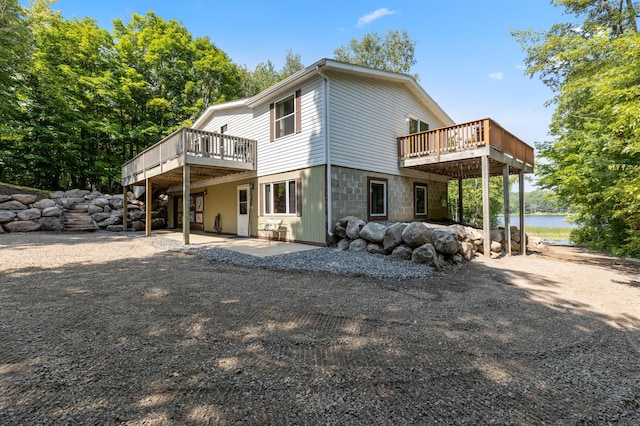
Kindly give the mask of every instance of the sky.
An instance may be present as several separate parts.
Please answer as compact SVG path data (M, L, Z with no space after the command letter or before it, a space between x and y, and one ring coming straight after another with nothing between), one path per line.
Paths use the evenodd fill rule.
M119 18L128 23L133 13L142 14L151 11L167 20L174 19L181 22L195 37L208 36L215 45L227 53L234 62L252 69L258 64L270 60L279 69L284 63L287 50L300 54L305 67L323 58L331 58L335 49L372 32L384 35L388 29L408 31L410 39L417 42L414 56L417 62L411 72L419 74L419 83L449 115L456 122L460 123L489 117L529 144L549 139L548 130L553 108L544 105L553 95L537 77L525 76L523 68L524 55L519 44L510 35L510 29L548 30L554 23L573 21L574 17L563 14L563 9L552 6L550 0L407 0L353 1L343 0L299 1L271 0L267 1L233 0L58 0L52 7L60 11L65 19L89 17L96 19L100 26L111 31L113 19Z

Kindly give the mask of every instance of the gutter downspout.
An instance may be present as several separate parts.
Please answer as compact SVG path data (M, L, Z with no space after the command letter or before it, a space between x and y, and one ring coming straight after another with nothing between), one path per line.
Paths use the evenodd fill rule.
M332 174L330 148L329 127L329 90L330 86L328 77L320 70L320 65L316 65L316 71L321 78L323 78L324 88L323 92L324 100L323 110L325 154L326 168L326 184L327 220L327 233L328 237L333 237L332 226Z

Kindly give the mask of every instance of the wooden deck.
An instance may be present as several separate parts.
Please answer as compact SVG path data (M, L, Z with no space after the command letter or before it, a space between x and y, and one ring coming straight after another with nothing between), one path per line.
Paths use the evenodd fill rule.
M509 165L510 174L516 174L520 172L529 173L533 172L534 162L534 152L533 148L506 130L492 119L484 119L456 125L403 136L397 138L400 166L439 174L458 179L477 177L482 177L482 157L489 157L489 171L491 176L503 175L504 164Z
M183 166L190 165L190 177L193 182L203 179L226 175L246 171L255 171L256 163L256 141L224 134L187 128L181 128L164 139L144 151L122 166L122 186L141 184L147 179L153 179L154 185L172 185L179 184L183 178Z

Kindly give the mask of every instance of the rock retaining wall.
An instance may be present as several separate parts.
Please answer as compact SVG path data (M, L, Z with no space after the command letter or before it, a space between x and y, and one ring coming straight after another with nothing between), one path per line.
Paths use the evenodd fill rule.
M354 216L343 217L334 226L335 234L339 239L336 247L340 250L347 250L390 255L396 258L415 262L428 264L438 270L448 264L455 264L471 260L478 252L484 252L484 240L481 230L466 226L460 225L441 226L420 222L386 224L378 222L366 222ZM505 229L491 230L491 252L500 254L504 249ZM521 250L519 230L512 226L511 230L512 252Z
M0 233L12 232L79 230L95 230L102 229L110 231L122 231L124 196L103 194L97 191L92 191L75 189L68 191L58 191L51 193L49 198L40 198L35 195L25 194L0 195ZM140 231L145 229L145 212L144 203L134 198L133 194L129 193L127 197L128 220L127 225L129 230ZM153 201L152 212L152 228L156 229L166 227L166 198Z

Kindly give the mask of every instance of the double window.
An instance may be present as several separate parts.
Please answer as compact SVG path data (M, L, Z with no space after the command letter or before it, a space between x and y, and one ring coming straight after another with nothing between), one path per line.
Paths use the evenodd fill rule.
M270 141L295 133L300 133L301 129L301 116L300 112L301 106L301 89L294 93L271 104L270 107Z
M369 208L368 215L369 216L368 220L385 220L388 218L387 207L387 179L368 177L368 204Z
M262 208L264 215L300 215L300 197L299 180L295 179L262 184Z
M409 119L408 117L409 129L409 134L420 133L418 132L428 131L429 127L428 123L418 119L410 117Z

